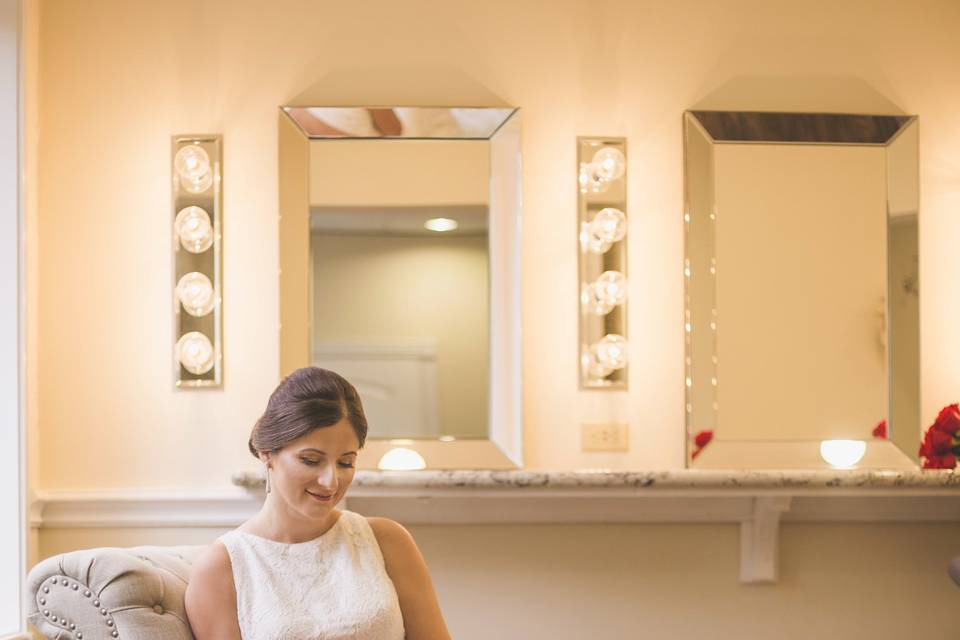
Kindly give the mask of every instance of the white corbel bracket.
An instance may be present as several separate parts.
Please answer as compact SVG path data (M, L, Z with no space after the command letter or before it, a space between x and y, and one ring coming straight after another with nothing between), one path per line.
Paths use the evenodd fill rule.
M740 521L740 582L746 584L766 584L775 583L778 578L778 553L779 527L781 516L790 509L792 498L788 496L759 496L753 498L751 519Z

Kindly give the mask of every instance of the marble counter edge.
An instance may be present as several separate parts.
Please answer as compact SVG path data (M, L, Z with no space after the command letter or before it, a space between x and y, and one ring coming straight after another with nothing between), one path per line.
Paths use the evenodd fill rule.
M352 487L363 489L425 489L524 490L587 490L591 489L672 490L759 490L766 489L791 491L845 489L917 489L956 492L960 493L960 475L953 470L896 471L880 470L792 470L778 471L756 470L683 470L648 471L559 471L537 470L497 471L472 470L374 471L362 470L357 472ZM265 482L260 471L242 471L233 474L231 480L234 485L250 489L261 489Z

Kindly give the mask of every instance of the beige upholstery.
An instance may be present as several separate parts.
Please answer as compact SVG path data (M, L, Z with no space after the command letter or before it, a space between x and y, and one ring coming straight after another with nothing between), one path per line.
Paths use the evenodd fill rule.
M51 557L37 564L28 575L28 614L30 623L47 638L62 640L111 640L115 638L126 640L193 640L184 607L184 595L192 563L205 546L141 546L129 548L98 548L71 552Z

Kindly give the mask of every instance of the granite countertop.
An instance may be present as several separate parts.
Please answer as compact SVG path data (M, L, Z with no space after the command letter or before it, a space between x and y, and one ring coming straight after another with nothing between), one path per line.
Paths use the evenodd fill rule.
M819 469L815 470L712 470L679 469L654 471L579 470L552 471L540 470L487 471L481 470L442 471L438 470L408 471L358 471L353 482L354 487L412 489L448 489L457 488L480 489L558 489L569 490L603 488L639 489L758 489L901 488L944 489L960 490L960 474L953 470L872 470L864 469L842 470ZM243 471L232 475L232 484L250 489L259 489L265 484L261 471Z

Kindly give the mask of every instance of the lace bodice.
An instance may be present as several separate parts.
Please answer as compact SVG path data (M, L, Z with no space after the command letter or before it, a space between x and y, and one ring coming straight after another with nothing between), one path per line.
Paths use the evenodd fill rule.
M322 536L303 543L281 543L236 529L218 538L228 549L237 595L237 614L243 640L402 640L404 636L403 622L394 585L387 574L379 546L366 517L343 509L337 522Z

